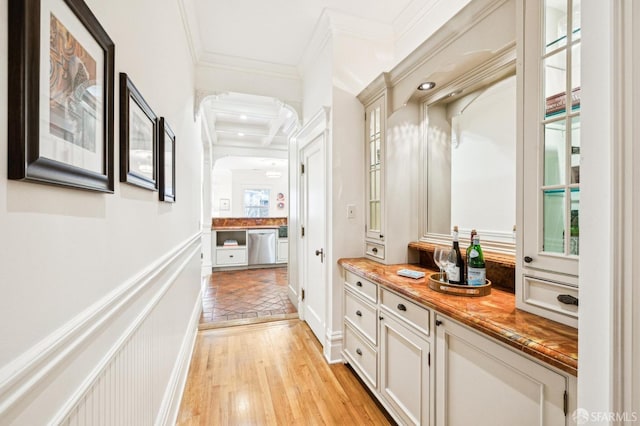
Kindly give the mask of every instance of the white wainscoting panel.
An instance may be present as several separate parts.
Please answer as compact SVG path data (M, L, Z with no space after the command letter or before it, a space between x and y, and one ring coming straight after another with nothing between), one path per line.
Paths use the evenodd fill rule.
M174 424L185 383L201 310L200 257L200 237L199 233L178 244L175 248L107 296L90 307L66 326L49 336L35 349L17 361L12 374L0 379L0 424L23 425L43 424L86 425L129 425Z

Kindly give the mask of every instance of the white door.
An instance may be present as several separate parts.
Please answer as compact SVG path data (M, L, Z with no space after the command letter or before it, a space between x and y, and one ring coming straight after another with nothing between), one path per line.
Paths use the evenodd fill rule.
M304 232L302 239L302 275L301 280L303 317L310 327L320 342L324 347L326 300L325 265L325 237L326 233L325 226L326 199L325 186L324 135L320 135L302 149L300 157L304 165L304 172L301 179L302 221Z

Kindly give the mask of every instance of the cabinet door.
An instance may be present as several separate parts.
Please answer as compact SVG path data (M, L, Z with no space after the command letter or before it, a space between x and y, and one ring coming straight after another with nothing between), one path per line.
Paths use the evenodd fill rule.
M366 108L365 113L365 151L366 207L366 237L369 239L380 240L384 240L384 223L383 219L384 209L383 205L384 201L384 157L385 119L386 115L384 105L385 98L383 95Z
M415 425L425 425L429 424L430 387L429 344L425 339L388 314L382 314L381 326L380 369L380 389L382 397L393 409L402 420L401 423Z
M436 426L473 426L516 425L521 426L564 425L567 421L564 407L567 378L476 333L446 318L439 317L440 322L437 328L436 385Z
M574 276L578 275L580 183L580 53L581 40L580 17L580 2L573 0L526 1L522 12L526 19L522 18L523 27L518 44L528 46L522 51L524 58L523 83L523 149L522 153L523 175L523 197L522 220L518 227L523 233L523 268L550 271Z

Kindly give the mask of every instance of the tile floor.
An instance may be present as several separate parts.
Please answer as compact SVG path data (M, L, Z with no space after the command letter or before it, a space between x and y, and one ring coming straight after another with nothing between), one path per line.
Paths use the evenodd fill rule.
M231 321L244 320L256 321L286 318L297 312L296 308L289 300L287 294L287 267L278 267L276 268L256 269L229 271L217 271L212 273L203 295L203 311L200 322L200 328L208 328L207 326L223 325Z

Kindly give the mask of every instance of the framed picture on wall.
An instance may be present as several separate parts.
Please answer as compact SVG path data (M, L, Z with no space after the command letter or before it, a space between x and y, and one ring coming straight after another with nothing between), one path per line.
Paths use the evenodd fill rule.
M9 0L8 47L8 178L112 193L114 189L113 151L114 43L83 0Z
M175 153L176 149L175 145L176 139L175 135L166 121L164 117L160 117L159 160L159 196L161 201L172 202L176 202L175 189L175 181L176 177L175 162Z
M125 182L151 190L158 190L158 174L157 170L158 152L158 120L156 115L147 103L126 73L120 73L120 181Z

